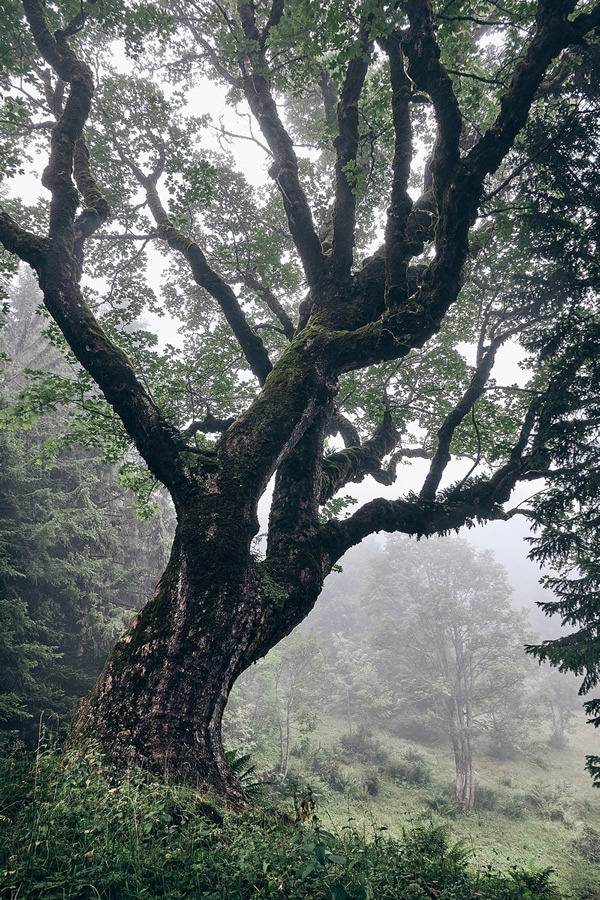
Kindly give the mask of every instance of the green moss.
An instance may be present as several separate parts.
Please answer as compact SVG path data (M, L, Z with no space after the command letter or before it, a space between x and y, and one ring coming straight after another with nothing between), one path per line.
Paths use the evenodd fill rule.
M273 579L269 573L265 571L260 571L260 564L258 565L261 581L261 590L263 603L278 610L282 610L289 597L289 592L283 586Z

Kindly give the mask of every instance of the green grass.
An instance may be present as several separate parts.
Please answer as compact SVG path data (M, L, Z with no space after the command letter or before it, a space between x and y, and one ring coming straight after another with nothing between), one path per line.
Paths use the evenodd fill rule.
M551 750L542 742L514 760L493 760L481 752L476 759L478 809L463 815L452 801L454 771L451 753L445 748L426 748L386 735L373 736L373 759L353 758L343 746L347 726L329 719L311 737L311 747L293 760L293 772L301 782L312 784L319 798L321 815L338 827L346 823L365 830L373 821L386 828L391 837L399 837L404 829L425 824L447 826L452 840L463 841L472 849L474 860L481 866L491 865L509 872L511 867L553 867L557 884L565 894L582 900L600 900L600 794L584 769L585 754L594 752L594 731L581 722L565 750ZM376 772L378 779L377 792L371 793L364 782ZM342 776L337 784L331 773L336 769Z
M287 808L263 805L241 816L226 810L203 791L135 770L119 771L108 765L92 747L85 756L48 751L31 758L18 751L0 764L0 819L3 827L0 848L0 895L7 900L142 900L146 898L203 898L209 900L261 900L265 898L311 898L315 900L414 900L419 897L443 900L549 900L560 896L551 885L549 873L537 867L513 868L501 875L493 865L474 866L470 845L453 839L443 824L417 824L410 832L400 829L391 837L383 825L328 821L316 811L310 793L288 798Z

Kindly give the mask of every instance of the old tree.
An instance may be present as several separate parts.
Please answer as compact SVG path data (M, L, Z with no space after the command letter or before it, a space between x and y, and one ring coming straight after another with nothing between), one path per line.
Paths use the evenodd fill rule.
M345 551L375 530L428 536L515 513L506 506L517 483L546 477L586 481L588 508L593 509L597 413L587 408L595 390L597 247L597 38L600 4L583 0L525 0L504 6L487 0L360 0L248 2L101 0L92 5L66 0L4 0L1 33L3 199L0 227L5 272L19 259L35 271L52 324L48 335L70 358L72 378L34 374L27 397L4 417L5 424L69 402L71 430L60 439L102 442L107 459L129 451L123 477L143 495L154 481L168 488L178 516L170 562L155 592L116 646L95 689L76 714L73 739L92 735L122 758L199 778L240 803L246 799L224 759L219 725L235 678L292 630L312 609L327 574ZM344 487L366 477L390 486L399 463L421 457L427 475L405 498L372 500L345 515ZM493 380L495 357L505 344L518 347L524 374L516 385ZM235 140L257 153L268 176L254 188L228 149ZM29 207L10 181L31 163L41 173L41 199ZM167 312L181 327L173 346L154 342L143 322ZM258 543L258 503L274 479L266 540ZM147 280L147 246L164 255L164 275ZM239 118L208 115L215 102L229 104ZM558 516L567 531L575 488ZM522 511L545 523L535 498ZM446 477L453 459L463 461L457 475ZM546 534L561 528L547 516Z

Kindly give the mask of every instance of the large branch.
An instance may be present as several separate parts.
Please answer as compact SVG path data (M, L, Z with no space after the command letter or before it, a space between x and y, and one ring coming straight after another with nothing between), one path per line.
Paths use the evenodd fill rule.
M28 263L34 270L39 272L43 264L47 250L47 240L22 228L1 205L0 208L0 240L7 251L15 255L23 261Z
M319 525L318 515L321 486L321 464L325 432L331 412L330 406L325 406L278 469L275 481L268 526L267 562L272 565L277 560L285 560L288 564L290 559L301 552L301 546L317 533Z
M272 368L267 351L260 337L251 328L233 290L209 264L200 246L176 228L172 223L160 200L156 185L158 174L145 176L135 164L124 157L136 177L145 189L149 209L156 223L159 236L165 240L171 248L182 254L188 263L195 282L206 290L218 303L240 346L252 371L262 386Z
M329 455L323 461L323 469L320 502L325 503L348 482L358 483L368 475L372 476L381 484L392 484L395 479L395 465L386 469L382 469L382 460L396 447L399 437L393 423L390 411L386 408L381 424L377 427L372 437L363 443Z
M410 259L414 251L413 242L407 240L407 224L413 205L408 190L408 185L413 152L412 135L409 107L411 89L410 82L405 71L403 55L399 37L395 32L382 43L389 61L392 92L392 110L395 139L395 145L392 172L391 204L388 210L385 236L386 268L385 302L387 307L395 307L406 301L408 294L408 283L407 272Z
M458 145L460 117L449 79L439 60L439 51L432 32L429 2L413 0L407 7L411 16L410 38L403 42L410 60L410 73L418 85L433 97L438 125L438 138L431 166L438 212L435 258L424 273L421 286L401 308L389 311L378 321L358 329L352 334L338 332L331 345L341 370L356 369L388 359L402 358L413 348L422 346L439 328L446 313L457 297L461 287L461 271L468 254L468 232L477 215L485 177L497 168L524 123L540 82L550 63L563 47L583 37L586 32L600 24L600 4L589 14L580 14L572 23L565 18L573 3L559 3L557 13L551 0L540 0L537 30L523 59L516 67L508 89L501 103L501 111L495 124L463 160L459 158Z
M438 501L411 499L388 500L377 498L365 504L355 513L344 521L332 521L321 527L322 546L332 565L349 549L369 535L378 531L399 532L420 537L446 533L477 521L505 520L509 515L502 506L509 498L513 488L522 476L524 463L520 460L510 461L492 478L466 487L451 498Z
M299 178L298 163L292 141L281 120L267 80L268 64L263 50L257 49L249 51L249 70L246 64L242 64L243 84L246 98L274 157L269 173L277 184L282 198L292 237L297 248L310 287L315 289L325 284L329 271L329 266L323 253L318 235L315 229L310 208ZM242 2L238 8L244 34L251 47L260 48L260 34L257 29L252 5Z
M543 418L545 411L551 411L554 403L553 387L551 383L543 395L534 397L527 411L518 436L506 461L492 476L472 481L464 480L447 490L443 499L431 499L413 496L408 499L386 500L380 497L366 504L346 520L329 522L322 527L320 536L322 550L328 563L332 565L352 546L374 532L401 532L419 537L440 534L477 522L508 519L514 512L503 509L518 481L538 479L546 475L551 461L542 438L535 430Z
M431 173L439 208L441 199L451 183L459 160L459 144L462 127L462 118L450 77L440 61L440 49L435 37L434 18L430 0L409 0L406 7L410 25L408 35L400 34L409 63L409 75L420 90L428 94L433 102L437 127L437 137L431 164Z
M554 58L569 45L578 43L589 32L600 25L600 3L590 13L580 14L571 22L568 17L576 7L576 0L538 0L538 9L536 19L537 29L524 58L516 67L508 88L501 100L499 113L495 121L469 153L465 161L465 169L469 177L476 182L482 182L485 176L495 171L510 148L516 136L525 123L532 103L548 67Z
M268 19L261 33L260 39L261 49L265 47L270 34L273 28L278 27L284 12L284 0L273 0Z
M362 23L355 57L351 59L348 65L337 110L338 134L334 142L336 153L335 178L335 201L333 215L333 238L332 261L337 278L344 280L349 278L352 264L355 226L356 193L355 186L356 173L352 173L352 165L356 166L358 143L358 104L368 69L371 47L367 34L366 24Z
M78 283L80 269L77 257L75 225L79 194L72 177L77 147L90 111L94 88L91 69L77 57L68 44L67 37L81 26L77 15L67 28L52 35L48 29L41 0L23 0L24 9L35 42L44 59L70 88L68 98L52 132L50 158L41 180L51 193L49 234L47 241L29 236L4 215L1 222L3 243L37 270L46 306L60 328L78 360L92 376L121 419L153 473L169 487L184 478L178 454L180 448L175 430L165 421L152 399L143 388L125 354L108 339L83 299ZM86 181L85 162L80 167L85 198L97 206L101 205L91 184Z

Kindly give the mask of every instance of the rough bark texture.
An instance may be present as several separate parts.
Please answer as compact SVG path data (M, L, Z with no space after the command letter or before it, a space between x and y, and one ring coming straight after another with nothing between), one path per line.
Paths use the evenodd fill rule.
M171 492L179 520L170 563L155 593L115 648L91 697L79 706L73 737L94 736L118 757L208 783L238 804L248 801L224 759L219 726L234 679L294 628L314 606L326 574L347 549L375 531L400 531L416 535L443 533L471 521L507 517L503 507L517 481L538 476L548 464L542 441L534 439L543 396L533 405L511 452L489 477L438 493L453 434L483 391L496 348L488 347L462 400L442 424L421 498L370 501L346 520L321 523L318 506L346 484L369 475L390 484L395 472L383 462L392 451L403 454L388 411L371 439L324 458L324 435L339 429L351 443L357 432L339 417L334 403L341 373L404 356L434 336L459 293L470 228L476 218L484 179L498 167L522 126L547 67L564 46L576 42L600 23L600 7L569 19L575 3L539 0L535 31L515 69L496 119L466 156L460 155L461 114L451 81L441 62L429 0L410 0L405 4L410 26L390 32L381 45L390 62L395 150L385 248L357 271L353 267L355 197L348 179L348 165L356 162L360 98L372 53L368 21L361 21L337 106L334 232L332 254L324 253L301 182L293 143L282 122L271 90L267 36L283 15L284 0L276 0L264 28L257 26L254 4L239 5L239 75L232 77L194 21L188 27L221 76L243 89L273 158L270 173L277 185L311 294L296 329L266 284L247 278L278 318L290 342L280 359L272 365L259 335L249 325L232 288L209 264L200 246L176 230L158 196L159 169L146 176L134 162L124 159L142 186L161 237L188 261L194 279L217 300L263 390L237 420L209 417L180 431L169 423L141 382L125 354L107 338L87 306L79 284L85 242L110 214L90 170L84 132L93 96L93 74L69 46L69 38L84 23L81 13L61 31L50 34L41 0L22 0L25 14L41 57L68 87L67 103L56 106L50 157L42 181L51 194L49 233L32 235L0 209L0 239L6 249L34 267L48 308L79 360L101 387L152 472ZM415 87L431 99L437 123L437 140L423 197L413 205L407 190L412 150L408 96ZM258 561L251 552L260 498L273 475L276 479L265 560ZM474 778L469 752L457 730L457 799L467 809L472 803ZM188 441L194 432L218 427L222 434L212 451L201 452ZM328 120L333 122L335 101L330 77L321 76ZM409 263L432 238L435 252L429 264L414 268Z

